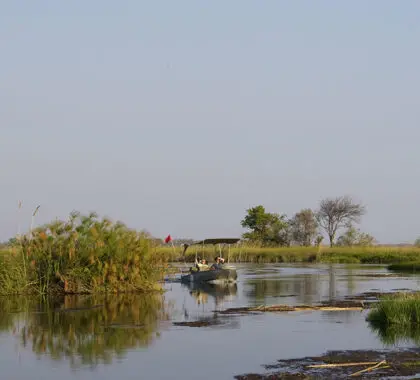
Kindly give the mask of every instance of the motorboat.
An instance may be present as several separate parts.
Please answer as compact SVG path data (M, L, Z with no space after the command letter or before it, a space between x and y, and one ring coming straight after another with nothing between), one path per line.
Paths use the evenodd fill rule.
M229 264L220 264L215 267L204 267L199 265L196 253L195 266L190 269L189 273L181 276L181 282L188 283L217 283L236 282L237 278L237 272L235 267ZM183 253L184 257L188 248L192 245L219 245L219 257L222 257L221 244L228 244L229 246L236 243L241 239L235 238L218 238L216 239L206 239L189 244L185 244Z

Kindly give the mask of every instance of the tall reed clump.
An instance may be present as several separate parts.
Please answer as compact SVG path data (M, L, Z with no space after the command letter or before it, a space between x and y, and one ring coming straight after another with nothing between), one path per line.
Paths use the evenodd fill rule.
M27 277L23 257L17 257L14 250L2 250L0 253L0 294L15 294L24 292L28 287Z
M130 229L120 222L114 223L106 219L99 220L96 214L82 215L76 212L71 214L67 221L56 221L38 228L17 241L12 248L12 253L6 258L3 254L4 272L14 269L17 273L8 278L0 270L0 289L4 283L10 282L10 286L3 293L19 293L36 291L42 294L51 292L66 293L81 293L147 291L157 289L157 281L162 278L165 265L165 257L155 254L151 239L145 234Z
M368 314L367 319L372 325L385 327L394 326L402 327L403 326L420 325L420 294L406 294L397 294L385 296L381 298L374 309Z

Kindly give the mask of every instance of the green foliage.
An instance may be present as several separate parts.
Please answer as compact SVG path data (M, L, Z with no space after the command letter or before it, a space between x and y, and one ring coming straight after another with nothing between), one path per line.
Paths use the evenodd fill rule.
M286 216L273 213L267 213L262 205L259 205L247 210L247 214L241 222L242 227L249 229L250 231L243 234L243 238L249 241L260 244L263 246L282 246L289 245L290 241L289 236L289 225L286 220Z
M304 209L299 212L295 214L290 223L291 225L291 232L293 241L302 246L311 246L316 238L318 230L318 223L316 219L315 215L311 209Z
M266 212L264 207L261 205L259 205L247 210L247 214L241 222L242 227L247 228L252 231L244 234L244 238L255 241L259 241L263 240L266 235L272 219L272 215Z
M18 240L13 246L9 255L3 255L0 273L0 293L38 292L43 294L51 292L78 293L144 291L155 289L157 280L161 278L165 264L165 258L153 253L155 249L150 238L146 233L130 230L121 222L113 223L106 219L99 220L95 213L85 216L72 212L68 221L57 221L38 228L29 235Z
M419 249L420 247L420 237L416 239L414 243L414 246L418 247Z
M361 232L360 230L355 228L350 222L347 226L347 230L337 240L336 245L341 246L372 246L375 241L374 237L366 233Z

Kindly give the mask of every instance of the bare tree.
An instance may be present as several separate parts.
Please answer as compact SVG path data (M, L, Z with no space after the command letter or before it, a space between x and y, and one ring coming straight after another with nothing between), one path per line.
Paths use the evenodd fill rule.
M343 197L327 198L321 201L319 210L317 213L317 219L321 228L325 230L329 238L331 248L334 244L334 242L337 231L341 228L352 222L358 223L361 217L365 212L365 208L362 204L353 202L351 198L347 196L341 196Z

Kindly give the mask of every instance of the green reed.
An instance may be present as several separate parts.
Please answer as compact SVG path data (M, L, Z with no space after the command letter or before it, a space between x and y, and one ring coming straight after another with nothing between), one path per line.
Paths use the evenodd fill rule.
M397 326L401 328L405 326L409 327L413 325L420 325L420 294L410 294L398 293L396 294L382 297L368 315L367 320L377 326Z
M36 292L43 294L54 292L59 293L129 292L156 290L157 281L161 279L166 265L166 257L157 253L153 241L145 234L130 229L120 222L114 223L106 219L100 220L94 212L86 216L73 212L67 221L56 221L33 230L31 234L18 239L9 252L0 254L0 294L27 293Z
M394 345L403 342L413 342L420 345L420 293L410 294L398 293L393 295L388 295L381 298L378 303L369 313L366 319L369 323L371 329L376 332L383 343L387 345Z

